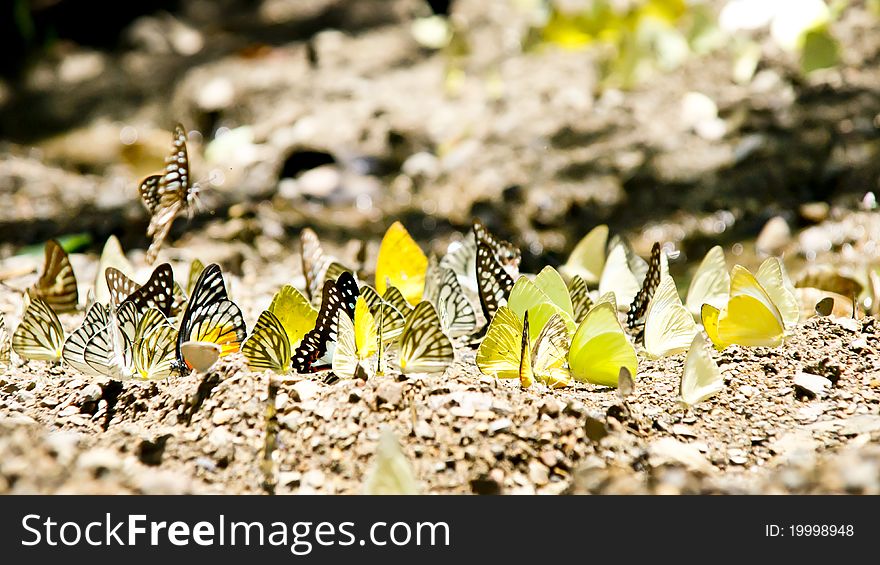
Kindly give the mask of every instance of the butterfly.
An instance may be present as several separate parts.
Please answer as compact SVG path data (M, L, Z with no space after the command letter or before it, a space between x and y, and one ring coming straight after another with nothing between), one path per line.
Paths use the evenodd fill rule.
M600 277L598 290L600 295L604 295L611 291L615 293L618 304L623 305L628 305L632 302L639 291L648 269L647 263L637 255L623 238L615 236L609 244L609 251Z
M630 305L627 315L627 326L631 331L644 323L644 317L647 311L648 306L655 291L660 282L662 272L661 265L661 257L665 256L661 250L659 242L655 242L652 247L651 257L648 268L640 289Z
M187 367L200 374L206 373L210 370L223 354L224 349L218 344L212 341L206 341L190 340L182 343L179 348L183 359Z
M378 351L378 336L376 322L363 298L357 298L353 321L346 312L339 312L337 343L332 362L332 372L339 378L359 378L366 379L373 370L364 363Z
M443 330L451 337L456 337L473 333L477 322L474 310L470 302L465 295L457 277L453 271L449 269L437 268L438 281L426 290L426 299L434 304L438 312Z
M12 335L12 348L18 355L24 359L50 361L57 361L61 359L64 340L64 330L57 315L47 302L38 297L29 299L20 324Z
M27 292L31 298L41 298L57 313L66 313L76 311L78 306L78 294L77 281L67 253L55 239L48 241L45 246L45 259L42 273L34 285L29 288Z
M355 304L359 291L356 281L351 273L345 272L335 281L325 281L322 294L322 302L314 329L306 333L300 344L293 353L292 360L294 370L298 373L308 373L316 371L315 363L328 353L328 345L337 339L339 312L345 312L350 317L354 315Z
M136 342L133 355L134 367L134 378L142 380L159 380L167 378L177 371L176 356L176 348L177 330L169 324L163 323L148 332ZM142 321L147 319L145 315Z
M194 286L193 292L182 317L176 347L177 368L181 370L197 368L187 363L182 346L187 342L210 342L220 347L219 357L238 351L247 334L245 324L241 310L235 303L229 300L220 267L216 264L209 264L202 272Z
M514 281L504 269L489 245L478 240L477 247L476 269L478 292L482 311L486 321L491 320L498 308L505 304L513 286Z
M198 185L191 182L186 141L186 132L181 124L177 124L174 129L172 151L166 156L164 173L149 176L141 182L139 190L142 201L151 216L146 235L153 238L146 255L146 261L148 265L154 262L175 218L183 211L190 213L198 193Z
M399 290L393 286L389 286L382 295L383 300L394 307L399 312L406 317L413 310L413 306L407 301Z
M474 220L472 229L474 234L477 245L482 244L487 245L501 265L518 267L521 259L521 253L519 249L511 243L496 237L478 220ZM515 278L516 273L510 275Z
M609 230L607 225L602 224L595 227L585 236L581 239L572 251L565 264L560 267L560 272L570 279L576 276L588 284L595 284L599 282L606 261L606 247L608 239Z
M571 378L565 365L568 349L568 329L562 317L557 313L552 315L545 325L538 329L538 336L531 345L528 310L522 320L509 308L503 305L496 313L477 352L476 361L477 366L482 373L503 379L510 378L519 378L522 388L528 388L536 379L553 388L570 385Z
M191 261L188 275L186 288L185 291L187 296L191 295L195 287L195 284L205 267L201 260L197 258Z
M588 312L592 307L592 303L586 283L579 275L575 275L569 280L568 287L569 293L573 309L573 319L576 323L580 323L585 317Z
M398 340L399 350L398 359L402 374L443 372L454 359L454 351L450 339L443 333L438 315L432 304L427 301L421 301L407 317L404 329Z
M785 331L785 322L778 308L766 290L754 275L745 268L736 264L731 272L731 283L728 303L721 310L709 304L704 304L701 311L701 318L705 331L717 349L722 350L733 344L748 346L758 346L777 347L783 343Z
M396 437L392 431L386 429L381 432L376 450L365 479L363 494L368 495L417 495L421 491L414 472Z
M679 390L680 399L683 404L689 407L696 405L717 393L723 388L724 382L720 371L717 365L710 355L706 341L701 332L697 332L694 337L685 360Z
M382 342L388 342L396 340L402 332L405 324L405 318L403 314L389 302L382 298L375 289L368 285L363 285L360 291L360 295L369 307L370 312L377 321L377 328L382 337ZM386 294L390 294L394 287L390 287L386 290ZM398 292L399 300L406 301ZM407 304L407 314L412 308Z
M84 357L85 349L89 340L109 323L110 309L104 304L99 301L90 306L80 327L76 330L65 340L62 351L62 359L70 366L87 375L97 375L85 361Z
M347 268L324 252L317 235L311 228L304 228L300 234L302 270L306 283L306 295L311 303L315 305L322 296L320 290L326 280L335 281L344 272L348 272L354 275L353 271Z
M287 336L288 343L290 348L296 348L302 340L303 336L315 326L318 316L318 312L295 287L286 284L275 294L268 309L279 321Z
M730 276L727 268L723 249L719 246L714 246L706 254L696 271L692 279L687 292L686 307L695 318L699 318L702 305L707 303L717 308L721 308L727 302L730 285Z
M662 278L647 308L646 319L644 329L644 346L650 358L657 358L678 353L687 349L697 331L697 327L690 312L684 306L681 301L673 279L670 274Z
M129 279L133 278L134 268L125 256L119 241L115 236L111 235L107 240L103 248L99 261L94 285L95 291L95 301L107 304L112 300L105 273L108 268L113 268Z
M91 369L87 374L99 374L118 381L131 379L134 375L133 352L133 345L131 341L115 319L115 315L111 312L106 325L97 330L92 337L88 339L83 354L84 363Z
M110 304L114 306L120 306L126 302L131 302L139 316L149 308L156 308L167 317L172 316L172 307L174 303L174 282L172 266L168 263L163 263L155 268L149 280L142 286L135 282L113 267L108 267L106 271L106 279L111 299Z
M617 386L621 366L625 368L633 375L637 375L637 359L635 350L623 330L617 317L617 311L613 300L600 300L580 324L571 341L568 358L570 372L575 380L613 387Z
M419 246L412 238L401 222L395 221L387 230L380 245L375 272L376 290L380 293L384 293L388 286L395 286L409 303L417 303L422 299L425 283L425 275L428 263L427 258Z
M270 370L278 374L285 374L291 367L291 347L287 332L279 318L269 309L261 313L251 335L242 345L242 352L251 370Z
M6 328L5 320L2 314L0 314L0 369L4 369L10 362L10 356L11 346L10 337Z
M755 275L758 280L780 312L786 332L790 332L798 323L800 316L799 304L792 284L780 259L776 257L768 257L760 266Z
M518 279L511 290L507 303L511 311L522 321L526 313L529 313L532 323L530 339L533 343L537 338L538 334L553 315L559 315L572 334L577 327L572 319L572 307L567 288L558 273L550 267L546 267L533 281L523 276ZM554 295L555 299L551 298L550 294Z

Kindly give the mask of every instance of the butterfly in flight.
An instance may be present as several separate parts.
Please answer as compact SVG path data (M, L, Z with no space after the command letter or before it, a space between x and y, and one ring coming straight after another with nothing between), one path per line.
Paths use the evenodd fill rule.
M354 312L359 290L356 282L352 274L344 271L335 282L328 280L324 282L321 305L314 329L306 333L301 342L293 354L292 361L294 370L300 373L310 373L319 370L314 364L328 353L328 344L337 340L339 312L345 312L350 318L354 316Z
M201 273L196 283L181 320L176 347L177 366L181 373L193 368L200 369L187 361L185 354L184 344L188 342L205 342L219 345L218 358L237 351L247 335L244 319L240 308L233 302L229 300L220 267L216 264L209 264ZM196 347L199 354L205 353L206 347Z
M191 217L198 193L198 185L192 182L186 143L186 132L181 124L177 124L174 129L172 150L165 159L165 168L162 173L146 177L141 183L139 190L143 204L152 216L146 234L153 239L146 255L146 261L149 265L154 262L175 218L184 211Z
M31 298L37 297L42 299L57 313L69 313L77 310L78 304L78 294L77 281L67 253L55 239L48 241L45 246L45 258L43 270L38 280L27 292Z

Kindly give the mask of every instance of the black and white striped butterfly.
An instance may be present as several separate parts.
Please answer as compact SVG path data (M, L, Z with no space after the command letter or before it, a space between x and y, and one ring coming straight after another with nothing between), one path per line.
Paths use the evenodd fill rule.
M151 215L151 220L146 234L153 238L146 255L148 265L154 262L175 218L185 210L190 216L198 193L198 185L192 182L189 166L189 161L186 143L187 133L181 124L177 124L174 129L172 150L165 159L165 168L163 173L147 177L140 184L140 194L143 203Z
M47 302L38 297L27 300L27 305L21 321L12 336L12 348L18 355L24 359L50 361L60 361L64 342L64 330L57 315Z
M293 354L292 359L293 369L299 373L310 373L319 370L314 364L328 353L328 347L330 343L335 342L338 331L338 319L340 311L344 311L350 318L354 316L354 312L359 290L356 282L352 274L348 272L343 272L336 281L325 281L323 288L321 305L315 327L305 335L302 341Z
M219 346L218 356L224 356L239 350L247 335L244 319L240 308L228 298L220 267L216 264L210 264L203 270L196 283L182 318L177 338L176 353L178 368L183 372L196 367L185 358L183 345L188 342L202 342Z
M477 244L483 243L488 246L502 266L514 266L518 268L521 258L521 253L519 249L511 243L494 236L479 220L474 220L473 231Z
M426 288L425 299L433 303L439 315L442 329L451 337L463 336L473 332L477 322L475 312L470 302L465 295L457 276L452 270L437 267L437 280Z
M486 243L478 241L477 246L476 273L478 290L482 312L488 324L500 306L505 305L514 283L511 276L506 272L494 253Z
M454 359L454 352L452 344L449 338L443 331L440 324L440 319L433 305L427 301L421 301L408 316L405 327L399 339L399 355L398 359L401 370L403 374L420 373L432 373L444 371Z
M369 308L370 312L378 324L377 328L384 341L389 342L397 339L402 331L405 324L405 315L389 302L382 298L374 288L368 285L362 285L360 293ZM405 302L398 290L397 295ZM386 293L387 295L390 289L395 287L389 287Z
M662 271L661 257L662 253L659 242L655 242L652 247L651 255L648 269L642 284L641 288L630 305L627 315L627 327L632 330L644 325L644 319L648 309L648 306L661 279Z
M573 307L574 321L579 324L586 316L593 304L588 291L586 283L580 275L574 275L568 283L568 288Z
M43 269L39 278L27 292L31 298L41 298L57 313L66 313L76 311L78 306L78 294L77 281L67 253L57 241L53 239L47 242L45 246L45 259Z
M246 359L249 367L253 370L270 370L278 374L284 374L289 371L291 364L291 346L286 330L277 316L269 310L265 310L260 315L252 333L242 345L242 352Z
M11 340L5 325L5 320L1 312L0 314L0 369L4 369L10 362Z
M69 365L87 375L95 374L89 365L85 362L84 353L89 340L99 331L108 325L110 314L110 307L97 302L90 306L80 327L71 334L65 341L62 352L62 358Z

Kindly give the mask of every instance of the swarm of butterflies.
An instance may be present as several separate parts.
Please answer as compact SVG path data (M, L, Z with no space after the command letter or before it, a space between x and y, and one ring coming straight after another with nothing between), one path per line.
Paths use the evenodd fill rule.
M26 292L23 319L11 337L11 348L23 359L63 362L83 373L118 380L161 380L178 373L207 372L219 358L240 351L252 370L305 374L326 371L329 379L362 378L383 373L389 360L404 374L441 373L456 359L456 348L476 347L476 365L482 373L502 379L518 379L521 386L566 387L575 381L630 389L638 371L637 347L650 359L687 352L680 387L680 402L692 407L722 389L723 380L708 343L720 351L731 345L779 347L800 318L799 304L781 259L770 257L753 273L738 265L728 272L722 247L711 248L695 273L683 304L659 243L655 243L648 262L637 255L623 237L611 237L605 224L596 227L577 244L560 271L548 266L534 277L519 273L520 251L476 221L466 236L450 245L443 257L427 256L399 221L389 227L380 244L372 286L356 271L324 252L316 233L307 228L301 232L302 291L290 284L280 288L248 336L242 310L230 299L219 265L192 261L185 288L176 282L170 263L159 264L143 284L134 281L133 270L115 237L108 240L100 259L94 291L90 291L82 324L67 337L57 314L75 312L79 307L78 285L67 253L55 240L46 243L43 273ZM152 265L176 215L191 208L197 189L190 180L185 131L178 124L164 173L145 178L139 190L152 219L147 233L154 237L145 259ZM0 362L8 362L10 342L0 319Z

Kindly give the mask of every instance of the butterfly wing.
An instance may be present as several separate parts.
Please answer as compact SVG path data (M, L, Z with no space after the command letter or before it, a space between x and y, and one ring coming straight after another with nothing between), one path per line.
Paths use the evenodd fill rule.
M568 326L560 314L554 314L546 323L535 341L530 353L530 362L535 378L549 387L554 388L568 386L572 380L569 371L565 368L569 347L569 335Z
M464 292L454 272L450 270L442 270L442 278L437 290L435 304L438 310L443 328L451 337L455 337L469 334L473 332L477 324L475 312Z
M755 276L778 309L782 317L786 330L790 332L798 323L800 315L799 304L792 284L780 259L776 257L768 257L760 266Z
M484 374L503 379L519 378L522 355L523 323L515 313L507 306L500 306L490 323L486 334L477 351L476 364L479 370Z
M701 333L696 333L690 347L684 363L679 392L681 401L688 406L693 406L705 400L723 389L724 383L720 370L710 355L707 344Z
M376 290L368 285L361 286L361 295L369 306L370 312L379 325L377 326L378 332L383 343L396 340L402 332L405 324L405 316L396 308L379 296ZM398 294L400 300L405 301L402 296ZM387 293L395 287L390 287Z
M627 249L621 241L611 247L599 281L599 295L605 295L610 292L614 293L618 304L630 304L640 289L640 282L630 268L627 258Z
M592 284L598 283L604 267L609 230L607 225L602 224L595 227L585 236L576 245L565 264L559 270L570 279L578 275L585 283Z
M399 339L399 364L403 373L431 373L445 371L446 367L454 360L454 352L450 339L443 333L440 323L438 314L431 303L427 301L421 301L409 315L402 334Z
M173 271L169 263L163 263L155 268L149 280L142 286L138 287L129 279L128 283L123 282L124 275L114 269L107 269L107 281L114 301L132 288L136 288L131 292L121 301L133 303L138 315L142 315L148 308L156 308L167 317L171 316L172 306L174 302L174 288Z
M321 246L320 241L316 233L309 228L304 228L300 235L302 268L306 284L306 294L310 302L314 303L318 298L324 276L331 261L325 254Z
M199 277L205 268L204 264L197 258L191 261L187 281L187 285L185 291L188 296L192 294Z
M509 268L508 274L513 278L518 272L518 268L521 258L520 250L514 245L493 235L479 220L475 220L473 226L473 231L477 245L483 244L490 249L498 262L507 269Z
M22 320L12 336L12 348L22 359L52 361L57 361L61 359L64 340L64 333L59 318L52 308L42 298L36 297L31 299L23 315Z
M402 450L397 439L390 430L385 430L381 435L373 460L364 482L364 495L418 495L420 490L413 469Z
M570 370L575 380L607 386L616 387L621 367L626 367L632 375L636 375L637 361L635 350L623 330L618 319L616 310L611 302L603 301L594 306L577 330L572 340L568 358Z
M425 283L425 274L428 262L427 258L419 246L412 238L401 222L395 221L387 230L380 245L375 272L376 290L383 294L387 287L392 285L398 288L409 303L417 303L422 299Z
M280 322L286 333L289 347L293 348L297 347L307 332L315 327L318 315L318 311L314 309L306 298L294 287L290 285L284 285L275 295L268 309Z
M445 269L452 270L455 274L463 288L474 294L478 292L475 270L476 254L476 240L473 231L469 231L463 240L452 242L447 249L447 253L441 258L439 265L441 269Z
M242 346L242 352L246 359L249 367L253 370L270 370L278 374L285 374L290 369L291 347L286 329L278 317L270 310L265 310L260 316L251 335Z
M130 379L133 375L133 364L131 344L126 335L111 317L107 325L97 331L89 340L84 351L84 361L92 370L111 379L120 381Z
M335 376L339 378L353 378L356 374L359 363L354 324L345 311L338 314L338 327L336 345L332 362L332 371Z
M115 236L111 235L106 241L99 260L98 267L94 284L95 292L95 301L106 304L111 303L112 297L107 281L106 272L108 268L112 268L129 278L134 271L133 267L126 257L119 241ZM121 301L114 303L114 306L118 306Z
M646 351L651 358L657 358L678 353L687 350L693 339L693 335L698 331L692 315L682 304L672 277L667 275L661 281L647 309L644 335L644 343Z
M476 268L479 298L483 314L486 320L491 320L499 307L505 304L513 286L514 282L497 259L491 248L487 244L480 242L478 237L477 249Z
M114 307L118 307L123 302L134 293L142 287L127 275L121 271L111 266L106 268L104 277L108 295L108 303Z
M571 318L573 315L573 306L568 289L561 275L554 268L547 266L537 275L533 282L539 289L543 291L550 301L564 312Z
M335 283L331 281L325 281L322 302L314 329L306 333L292 357L293 367L298 373L308 373L316 371L314 364L327 353L329 343L336 340L338 328L338 313L343 310L350 317L354 316L355 303L360 291L351 273L343 273Z
M574 275L570 280L568 286L573 309L573 319L575 323L580 323L586 316L592 305L592 301L590 297L586 283L579 275Z
M96 302L88 310L81 326L68 337L64 344L62 351L62 359L69 365L86 375L97 375L85 361L84 354L88 342L97 332L109 324L109 308L100 302Z
M630 305L627 315L627 327L631 330L636 328L644 323L644 319L650 302L658 285L660 284L661 272L661 259L662 251L659 242L655 242L652 247L651 257L648 269L640 288Z
M748 270L736 264L731 272L731 283L730 300L718 316L716 348L723 349L732 343L750 347L756 346L777 347L783 343L785 330L783 318L773 301L759 282Z
M48 241L45 246L45 259L42 273L34 285L27 291L32 298L37 297L43 299L56 313L64 313L76 311L78 304L78 291L76 278L67 253L55 239Z
M529 313L531 321L530 339L533 343L538 335L552 316L558 313L568 325L572 334L576 327L570 316L555 304L540 288L527 278L522 276L515 283L510 293L507 304L510 308L520 319L524 318L525 312Z
M146 336L134 345L134 363L135 377L144 380L159 380L167 378L175 372L176 366L176 346L177 330L172 326L163 324L155 328L145 335Z
M714 246L706 255L700 264L691 281L687 295L686 306L694 317L700 317L702 305L707 303L717 308L722 308L727 301L730 287L730 277L727 268L723 250L720 246Z
M356 340L356 352L359 360L364 360L376 353L378 346L378 338L375 319L372 315L366 302L359 296L356 303L353 327Z

